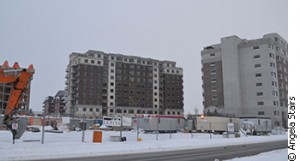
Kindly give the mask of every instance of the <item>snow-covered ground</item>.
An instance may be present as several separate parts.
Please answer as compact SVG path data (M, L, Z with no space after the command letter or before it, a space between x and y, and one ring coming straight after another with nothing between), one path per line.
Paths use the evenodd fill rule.
M167 150L185 149L222 146L227 145L233 145L253 143L273 141L276 140L287 140L287 134L280 135L264 136L253 136L237 138L224 138L220 135L213 135L211 140L209 134L193 134L185 133L169 134L158 134L158 140L156 140L157 134L146 134L140 133L141 142L137 142L137 133L129 131L121 133L127 138L127 142L113 142L109 141L109 136L119 136L121 132L111 131L103 131L103 139L102 143L93 143L93 131L88 129L85 133L85 142L82 144L82 132L47 133L45 133L45 141L43 145L37 140L41 140L41 132L37 133L25 132L21 139L17 140L15 144L12 144L11 133L7 131L0 131L0 160L31 160L36 159L59 158L68 157L91 156L118 154L126 154L130 153L162 151ZM284 155L282 151L281 155L287 156L287 149ZM281 160L277 158L272 159L272 161Z
M226 161L268 161L266 160L275 161L283 161L287 159L288 151L287 147L286 149L276 150L270 152L262 153L258 155L246 157L240 158L236 158L229 160Z

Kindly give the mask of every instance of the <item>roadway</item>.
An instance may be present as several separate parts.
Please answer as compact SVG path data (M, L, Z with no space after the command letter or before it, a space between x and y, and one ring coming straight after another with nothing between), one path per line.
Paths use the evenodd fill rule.
M115 155L103 156L91 157L71 158L61 159L45 160L46 161L55 161L59 160L64 161L120 161L214 161L217 159L221 160L234 158L239 157L254 155L264 152L270 151L278 149L283 149L288 147L288 141L276 141L274 142L259 143L243 145L227 146L212 148L191 149L187 150L178 150L174 151L154 152L145 153L129 154Z

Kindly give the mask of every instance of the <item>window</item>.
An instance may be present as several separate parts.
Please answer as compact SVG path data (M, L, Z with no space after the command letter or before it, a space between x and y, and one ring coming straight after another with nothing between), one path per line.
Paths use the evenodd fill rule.
M93 108L90 108L89 111L92 112L93 112Z
M259 46L254 46L253 48L254 50L259 49Z
M260 58L260 55L254 55L254 59L256 59Z
M256 76L257 77L261 77L263 75L260 73L256 73L255 77Z
M110 96L110 99L114 99L114 96Z
M84 62L87 63L88 63L88 59L84 59Z
M216 89L216 86L211 86L211 91L216 91L217 87Z
M278 87L277 86L277 82L273 81L272 82L272 86Z
M211 70L211 74L216 74L216 70Z
M260 82L255 84L257 85L255 86L262 86L262 83Z
M101 62L102 61L97 61L97 65L98 63L100 66Z
M94 64L96 62L93 60L91 60L91 63Z
M215 56L215 53L211 53L210 55L211 57Z
M114 86L114 83L112 82L109 84L112 86Z
M257 105L260 106L264 105L264 102L262 100L261 102L257 102Z
M283 88L284 86L282 82L279 83L279 88Z
M263 94L263 92L257 92L257 96L262 96Z
M110 106L113 106L114 105L113 102L110 102Z
M217 100L218 99L216 95L213 95L212 98L212 100Z
M255 64L255 66L253 67L257 68L261 67L261 64Z
M86 110L86 108L83 108L84 113Z
M100 111L99 108L96 108L96 112L99 112Z
M215 83L216 82L216 78L211 78L211 83Z
M264 115L264 111L258 111L258 115Z

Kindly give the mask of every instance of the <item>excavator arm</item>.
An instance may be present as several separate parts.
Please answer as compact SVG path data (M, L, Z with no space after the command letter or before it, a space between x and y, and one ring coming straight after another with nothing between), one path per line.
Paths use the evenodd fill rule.
M28 85L34 73L33 65L30 65L27 69L23 69L19 67L18 63L15 63L12 68L10 67L9 66L7 61L5 61L3 65L0 69L0 83L12 83L12 88L9 97L5 112L4 123L11 130L12 130L11 125L13 118L14 111L17 110L20 100L21 97ZM17 73L19 74L14 74Z

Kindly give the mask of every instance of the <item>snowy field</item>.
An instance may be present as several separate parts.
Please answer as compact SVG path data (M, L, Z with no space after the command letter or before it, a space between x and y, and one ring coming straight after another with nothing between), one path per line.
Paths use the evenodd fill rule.
M141 142L137 142L137 133L130 131L124 132L121 134L127 138L127 142L113 142L109 141L109 136L119 136L121 132L109 131L103 131L103 139L102 143L92 143L93 135L93 131L88 129L85 133L85 142L82 144L82 132L47 133L45 133L45 140L44 144L41 144L41 132L37 133L25 132L21 139L16 140L15 144L12 144L11 133L7 131L0 131L0 160L27 160L70 157L89 156L97 156L104 155L121 154L162 151L170 150L187 149L209 147L214 147L228 145L234 145L264 142L279 140L287 140L287 134L280 135L264 136L251 136L247 137L243 136L240 138L224 138L220 135L213 135L211 140L209 134L193 134L193 137L190 133L164 134L159 134L157 139L157 134L146 134L140 133ZM280 152L276 152L277 155L284 156L285 160L287 157L287 150L281 150ZM267 159L274 161L280 160L278 156L273 159ZM245 158L237 158L233 161L244 159ZM252 157L246 157L245 159L248 159ZM262 154L258 156L265 155L267 154Z

